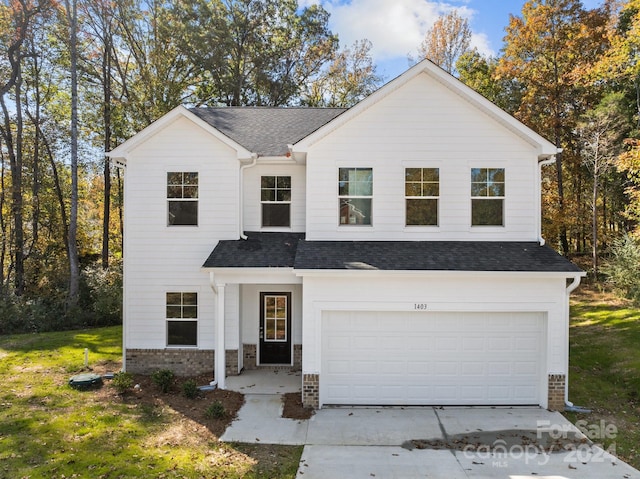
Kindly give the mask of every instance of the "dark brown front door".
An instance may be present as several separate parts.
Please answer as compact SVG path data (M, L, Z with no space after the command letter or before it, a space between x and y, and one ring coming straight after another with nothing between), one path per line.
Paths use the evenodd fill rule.
M259 356L260 364L291 364L291 293L263 293L260 293L260 352Z

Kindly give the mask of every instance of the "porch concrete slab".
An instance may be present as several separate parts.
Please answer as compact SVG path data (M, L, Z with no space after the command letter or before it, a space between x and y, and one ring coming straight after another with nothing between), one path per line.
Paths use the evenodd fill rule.
M442 434L436 415L432 407L411 407L403 408L395 407L359 408L355 407L343 408L322 408L309 420L309 424L306 444L317 445L368 446L399 446L408 440L418 438L440 438Z
M257 369L259 370L243 370L238 376L227 376L225 382L225 388L234 391L240 392L244 394L282 394L290 392L301 392L302 382L301 372L297 371L281 370Z
M245 403L238 412L238 416L225 431L220 440L224 442L236 442L293 445L304 445L307 434L307 421L287 419L281 417L283 407L282 396L273 394L245 394Z
M410 450L392 446L341 446L313 445L304 447L296 479L334 479L338 478L361 479L393 479L397 478L410 479L438 478L447 479L467 479L467 476L455 457L450 451L440 450Z

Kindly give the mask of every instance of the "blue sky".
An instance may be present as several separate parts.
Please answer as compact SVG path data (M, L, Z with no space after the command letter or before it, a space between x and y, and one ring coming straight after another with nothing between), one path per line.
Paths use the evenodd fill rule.
M351 45L354 41L365 38L373 41L373 49L372 53L380 74L388 81L408 68L408 55L414 54L424 35L437 17L454 9L463 17L468 18L473 32L472 45L485 54L497 54L500 50L510 13L519 15L525 0L332 0L298 0L301 5L320 3L331 13L330 26L332 31L338 34L343 45ZM601 5L602 0L582 0L586 8L593 8Z

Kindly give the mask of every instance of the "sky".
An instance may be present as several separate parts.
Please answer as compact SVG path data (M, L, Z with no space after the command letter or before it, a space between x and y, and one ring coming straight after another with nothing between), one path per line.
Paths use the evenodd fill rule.
M319 3L331 14L329 25L333 33L337 33L343 46L350 46L357 40L367 38L373 43L372 56L378 67L378 72L386 80L391 80L409 67L408 55L414 55L426 32L433 24L437 17L454 9L463 17L468 19L472 30L472 45L485 55L497 55L502 47L502 41L510 14L519 15L525 0L350 0L299 0L302 6ZM583 0L583 5L587 8L594 8L601 5L602 0Z

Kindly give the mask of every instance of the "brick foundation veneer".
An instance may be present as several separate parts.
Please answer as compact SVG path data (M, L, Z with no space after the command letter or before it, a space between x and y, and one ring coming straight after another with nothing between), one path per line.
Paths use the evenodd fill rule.
M319 374L304 374L303 376L302 397L303 407L310 407L314 409L319 409Z
M257 369L257 348L256 344L243 344L243 368L246 370L253 370Z
M215 363L215 351L211 350L179 349L126 349L126 368L128 372L136 374L149 374L162 369L169 369L179 376L213 375ZM226 350L226 374L230 376L238 374L238 350Z
M548 377L548 409L554 411L564 411L565 405L565 388L566 384L565 375L561 374L550 374Z
M165 369L171 370L178 376L191 376L207 374L213 375L214 367L214 350L181 349L126 349L126 368L128 372L136 374L150 374L158 370Z

